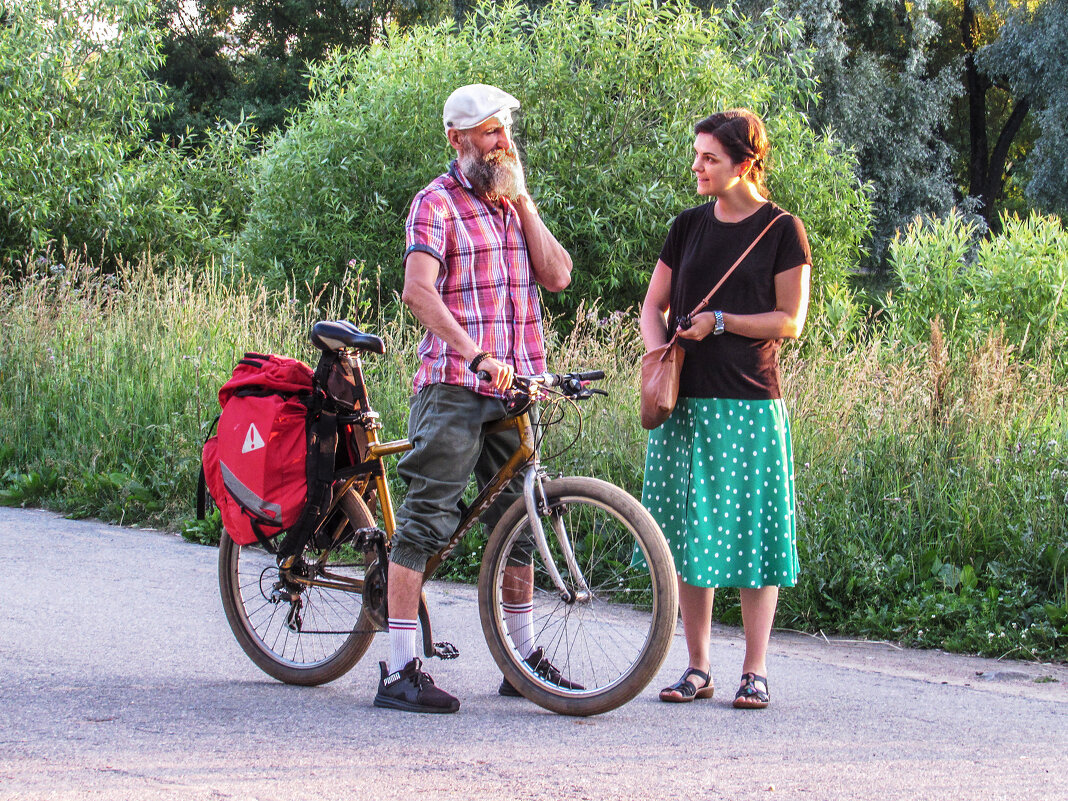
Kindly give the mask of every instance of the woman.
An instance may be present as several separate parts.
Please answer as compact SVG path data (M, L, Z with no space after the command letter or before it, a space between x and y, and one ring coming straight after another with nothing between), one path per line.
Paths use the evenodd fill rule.
M769 704L766 655L780 586L794 586L798 570L791 443L788 417L780 394L778 356L781 339L799 337L808 306L811 257L803 223L768 201L764 181L769 145L762 120L749 110L737 109L715 114L695 124L693 171L699 195L714 200L682 212L674 221L650 281L640 320L646 349L658 348L676 329L685 352L678 403L670 418L649 436L643 502L662 527L674 554L689 663L680 681L660 692L661 701L684 702L713 695L709 656L712 610L715 587L739 587L746 646L741 683L734 701L735 708L763 708ZM705 311L685 319L771 221L767 232L712 297Z

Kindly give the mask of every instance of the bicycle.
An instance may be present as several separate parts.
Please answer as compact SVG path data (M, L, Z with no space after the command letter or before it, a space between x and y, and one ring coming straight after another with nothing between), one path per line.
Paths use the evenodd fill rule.
M584 716L607 712L634 698L660 669L675 630L677 599L675 573L668 545L653 518L630 494L607 482L587 477L550 477L540 460L539 440L555 411L604 392L588 386L603 377L602 371L517 377L506 417L493 430L517 429L521 445L467 508L448 544L427 563L424 584L513 477L523 474L523 495L508 508L488 538L481 565L478 592L481 623L493 659L512 686L532 702L560 714ZM316 686L342 676L365 654L376 632L387 630L386 585L389 545L396 523L383 459L411 449L408 439L381 441L379 415L370 407L360 356L384 353L383 340L344 321L315 323L310 340L320 351L320 369L328 359L335 376L326 384L351 388L351 397L333 397L348 413L341 413L332 502L299 554L278 558L261 545L237 546L224 531L219 549L220 589L228 623L245 653L266 673L285 683ZM536 639L547 659L583 689L563 689L528 666L508 634L503 611L504 598L516 592L516 575L531 582L530 573L514 567L532 565ZM418 606L424 656L448 659L459 655L451 643L434 641L424 593ZM532 420L534 402L547 406L538 423ZM378 507L381 525L376 525L374 506Z

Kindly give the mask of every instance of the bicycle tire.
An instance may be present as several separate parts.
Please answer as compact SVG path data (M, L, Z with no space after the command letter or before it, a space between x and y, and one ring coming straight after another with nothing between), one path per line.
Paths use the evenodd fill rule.
M256 665L273 678L288 684L312 686L333 681L351 669L367 651L376 631L363 609L362 593L324 587L301 587L298 603L270 599L274 590L288 591L281 579L275 556L258 544L239 547L224 531L219 546L219 581L224 611L232 632L243 650ZM319 549L311 541L297 559L305 567L319 563L353 580L362 592L365 566L360 552L344 553L340 559ZM375 524L364 500L350 491L341 500L332 533L344 535ZM288 619L295 605L301 619L295 624Z
M489 649L507 681L527 699L558 714L586 716L607 712L635 698L657 673L670 647L677 617L677 589L673 563L668 546L657 524L641 504L622 489L601 480L584 477L567 477L542 482L550 514L559 514L571 538L577 562L592 592L588 601L565 602L546 572L537 548L530 548L528 514L522 497L508 509L487 541L479 581L480 616ZM533 560L534 634L532 642L564 677L582 687L567 690L531 669L508 632L503 610L507 566ZM563 557L554 559L566 584L575 587ZM549 515L541 518L551 547L558 551ZM640 552L648 570L633 557Z

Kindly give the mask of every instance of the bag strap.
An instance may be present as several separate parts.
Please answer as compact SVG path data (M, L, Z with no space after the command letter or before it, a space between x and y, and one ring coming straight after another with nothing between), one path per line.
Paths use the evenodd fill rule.
M206 477L202 460L198 478L196 501L196 516L199 521L205 519L207 511L207 498L208 494L206 484ZM212 437L222 414L216 416L209 428L205 443Z
M277 532L273 535L269 535L264 532L259 523L247 510L242 509L242 511L249 519L250 527L259 542L269 554L278 555L279 551L272 541L272 537L276 536Z
M206 498L207 494L206 487L206 480L203 463L200 468L198 479L196 499L196 520L204 520L206 516Z
M338 421L335 409L322 387L317 384L316 391L309 400L308 449L306 463L307 496L305 506L299 517L278 546L277 552L280 557L287 557L299 552L323 522L323 517L331 502L337 444Z
M775 216L755 238L752 242L720 279L705 297L687 317L692 317L704 310L713 296L720 288L727 279L744 260L779 218L790 216L784 211ZM678 338L678 331L671 337L671 344Z

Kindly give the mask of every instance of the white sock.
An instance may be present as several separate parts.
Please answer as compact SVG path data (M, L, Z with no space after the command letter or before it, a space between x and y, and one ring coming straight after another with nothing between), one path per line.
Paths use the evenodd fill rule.
M502 604L506 626L509 634L521 656L525 659L530 656L534 648L533 602L528 602L523 604L513 605L506 603Z
M392 673L401 670L416 656L416 642L418 626L417 620L412 620L388 618L390 650L389 668Z

